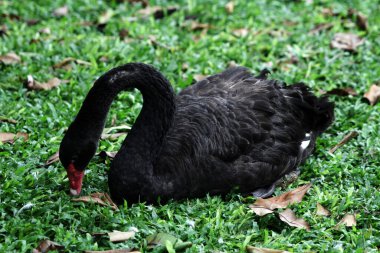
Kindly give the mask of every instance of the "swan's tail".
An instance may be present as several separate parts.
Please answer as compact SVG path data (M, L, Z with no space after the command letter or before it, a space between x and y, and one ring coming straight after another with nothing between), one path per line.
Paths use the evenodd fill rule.
M334 118L334 103L328 101L328 97L317 97L309 91L308 87L302 83L299 83L284 87L283 86L283 91L286 98L291 104L294 110L302 113L303 119L306 129L308 129L312 132L318 135L327 129L331 124Z

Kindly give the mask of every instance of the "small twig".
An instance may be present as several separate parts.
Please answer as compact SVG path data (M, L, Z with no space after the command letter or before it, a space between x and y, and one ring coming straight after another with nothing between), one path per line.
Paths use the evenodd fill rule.
M17 124L18 122L16 120L0 116L0 122L7 122L13 124Z
M351 132L345 136L344 137L341 141L332 148L329 151L330 154L332 154L339 148L348 142L353 138L357 136L358 136L358 132L354 131Z

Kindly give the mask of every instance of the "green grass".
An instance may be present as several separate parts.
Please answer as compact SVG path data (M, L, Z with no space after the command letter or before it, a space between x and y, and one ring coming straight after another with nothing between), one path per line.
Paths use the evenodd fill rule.
M13 51L22 57L22 64L0 66L0 115L17 120L19 124L1 123L0 132L27 132L31 136L28 141L17 140L14 144L0 144L0 252L29 252L45 237L65 246L67 252L130 247L145 249L145 237L156 232L167 232L194 244L187 252L244 252L246 245L283 249L293 252L377 252L380 246L380 105L370 106L361 101L361 97L331 97L336 103L336 120L330 129L319 139L316 151L303 167L301 177L286 189L276 189L276 195L310 181L315 183L301 204L291 206L297 215L306 219L311 225L311 232L287 226L273 214L258 218L247 206L255 200L232 194L228 198L212 197L174 202L160 206L149 206L142 204L124 206L118 211L90 204L73 203L67 193L68 183L65 171L59 163L44 167L45 160L58 149L63 133L78 111L87 92L96 78L110 68L132 61L149 63L161 70L178 90L192 83L193 74L212 74L222 71L233 61L256 72L269 64L273 66L272 77L289 82L303 81L309 84L315 92L340 87L352 87L361 95L380 77L380 28L379 1L344 1L314 0L311 5L301 1L252 1L236 0L233 14L227 15L224 8L226 2L191 0L179 2L180 10L162 20L132 18L142 6L96 0L66 1L69 8L69 14L62 18L52 17L52 10L63 5L65 1L18 1L2 0L0 4L0 13L17 14L22 19L14 20L0 15L0 25L5 24L8 28L8 36L0 38L0 55ZM142 104L141 96L137 93L123 94L113 105L107 126L116 117L116 125L133 124ZM108 191L106 174L109 164L95 157L89 165L84 184L84 194ZM329 48L329 43L336 32L352 32L364 37L366 41L355 54ZM41 82L56 77L70 81L50 91L27 91L22 84L29 73ZM96 232L118 230L125 231L132 227L140 229L135 238L124 243L112 244L105 238L96 239L89 234ZM355 8L369 17L369 33L361 31L350 20L344 18L349 8ZM198 22L211 24L212 28L196 43L193 38L200 35L201 31L191 31L184 20L187 15L194 15ZM95 21L109 8L115 12L102 33L94 26L80 26L82 21ZM51 68L67 56L91 62L92 66L75 65L71 71ZM357 227L332 229L345 213L357 213ZM354 130L360 135L331 155L327 151L346 134ZM316 35L307 34L315 25L323 22L333 23L332 29ZM115 141L102 141L99 150L117 151L122 139ZM315 216L317 201L332 211L332 217ZM247 37L235 37L231 32L238 28L247 28L251 30ZM128 30L131 41L127 43L119 39L118 32L123 28ZM280 63L289 59L291 55L298 57L299 63L286 68ZM335 16L324 16L321 9L330 7L341 15ZM160 45L154 47L147 38L153 34ZM38 25L26 26L25 20L40 19ZM39 30L46 27L51 29L51 35L39 34ZM162 0L150 4L167 6L173 4ZM108 57L108 62L100 61L101 57ZM182 70L183 63L188 64L188 69ZM189 226L189 221L195 222L195 227ZM33 207L21 209L30 203ZM295 22L291 27L286 20ZM271 33L274 29L281 36Z

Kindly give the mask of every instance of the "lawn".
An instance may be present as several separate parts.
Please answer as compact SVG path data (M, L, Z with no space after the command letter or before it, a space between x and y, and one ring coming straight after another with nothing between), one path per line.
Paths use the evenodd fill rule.
M1 121L0 132L23 132L29 135L29 140L17 139L13 144L0 142L0 252L28 252L37 247L40 241L47 238L64 246L66 252L128 248L146 251L146 237L156 232L166 232L193 244L185 252L245 252L246 245L300 252L378 252L380 245L380 105L371 106L362 100L362 95L380 78L380 16L379 1L332 1L328 0L300 1L281 0L235 1L233 10L225 8L227 1L192 0L171 2L163 0L149 1L151 7L177 5L176 11L159 19L137 13L143 8L140 3L88 0L54 1L50 0L28 1L0 0L0 56L13 51L22 59L14 64L0 64L0 117L17 120L17 124ZM301 81L306 83L319 95L330 89L352 87L358 96L330 96L336 104L334 123L318 141L316 151L301 168L302 172L298 180L284 188L275 190L277 195L309 182L314 184L301 202L289 207L310 224L310 231L289 226L281 221L275 213L259 218L249 207L256 199L232 193L226 198L212 197L171 202L165 205L152 206L143 204L123 205L118 211L94 204L73 202L68 194L68 182L65 170L58 162L45 166L46 160L57 151L64 132L77 113L85 96L97 77L111 68L132 61L152 64L164 74L178 91L194 82L199 76L217 73L234 64L250 67L255 74L264 67L271 69L271 77L289 83ZM132 125L143 105L139 92L123 93L112 106L107 125ZM89 165L82 193L108 192L107 177L110 160L96 156ZM330 48L330 42L336 33L355 33L366 40L354 52ZM98 237L91 235L96 232L127 231L133 227L139 229L134 238L122 243L111 243L106 236ZM66 81L51 90L30 91L23 85L29 74L38 82L46 82L55 77ZM113 140L102 140L98 151L117 151L124 137ZM355 214L357 226L333 228L345 214ZM359 135L330 155L329 150L351 131L357 131ZM356 24L357 14L348 15L350 7L368 17L368 30L364 30ZM69 68L52 67L69 56L85 62L72 62ZM317 202L332 211L330 217L315 215ZM309 33L317 25L322 23L331 24L327 28L315 33ZM54 15L54 10L65 5L69 8L67 14Z

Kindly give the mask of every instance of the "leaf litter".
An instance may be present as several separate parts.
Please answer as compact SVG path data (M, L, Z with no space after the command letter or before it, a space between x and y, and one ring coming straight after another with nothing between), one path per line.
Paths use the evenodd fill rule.
M350 33L339 33L335 34L330 44L331 48L334 48L344 50L351 52L356 52L358 47L364 43L364 39L360 38L358 35Z
M335 225L334 229L339 229L341 225L344 225L348 227L356 226L357 224L356 219L354 214L345 214L343 218Z
M17 138L23 138L24 141L27 141L29 137L30 136L26 133L19 132L15 134L14 133L0 132L0 142L4 143L8 143L13 144Z
M289 225L293 227L296 227L305 229L308 231L310 231L310 227L308 223L303 219L301 218L297 218L295 214L292 210L288 208L282 212L279 213L279 215L280 219Z
M370 87L369 91L364 94L363 98L367 100L369 103L369 104L373 106L374 105L379 101L380 97L380 86L374 84Z
M68 70L72 69L72 63L74 63L80 65L91 66L91 63L86 61L81 60L73 58L74 57L69 57L62 60L63 61L56 63L54 66L53 64L53 68L59 68L63 69Z
M13 52L9 52L11 53L8 53L4 55L0 55L0 62L1 62L6 65L16 64L21 62L21 60L20 56L19 56L15 53Z
M331 212L320 204L318 203L317 202L317 207L316 214L320 216L330 216L331 214Z
M28 75L25 84L27 89L32 90L49 90L58 86L62 83L67 81L63 81L55 77L51 79L46 82L42 83L35 80L34 79L32 75Z
M251 246L247 246L246 249L248 253L290 253L290 252L283 250L272 249L266 248L260 248Z
M256 200L254 204L249 206L257 215L262 216L267 215L265 214L273 213L273 210L281 208L285 208L289 205L296 203L301 203L302 199L308 190L311 188L312 184L310 183L305 185L304 185L283 194L279 196L272 197L267 199L259 198Z
M118 210L118 208L116 204L115 204L107 193L93 193L89 196L80 196L82 197L72 199L72 201L77 202L91 203L95 203L104 206L108 206L112 208L114 210Z
M55 242L48 240L44 240L42 241L41 241L38 247L32 250L32 253L45 253L50 251L53 250L63 251L65 247Z

